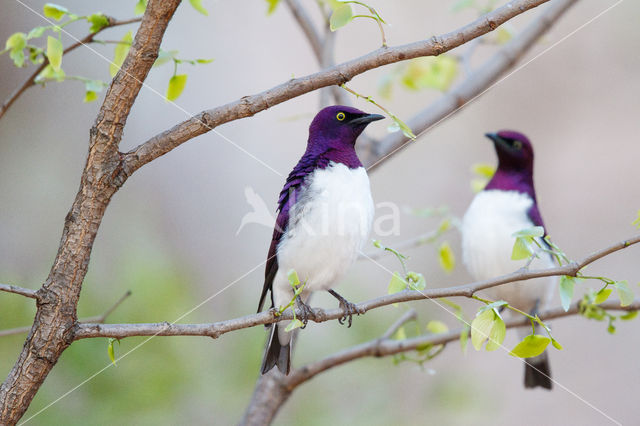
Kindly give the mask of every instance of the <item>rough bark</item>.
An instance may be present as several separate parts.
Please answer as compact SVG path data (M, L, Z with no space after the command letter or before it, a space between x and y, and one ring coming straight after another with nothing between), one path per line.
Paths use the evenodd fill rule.
M85 276L93 243L106 208L112 196L124 182L121 158L118 147L127 117L145 78L155 60L167 25L180 1L176 0L167 1L151 0L130 51L121 69L113 80L90 133L89 150L78 193L66 218L58 252L48 277L37 294L37 310L33 325L17 361L0 389L0 425L13 425L22 417L37 391L63 352L72 342L77 319L76 308L83 280Z

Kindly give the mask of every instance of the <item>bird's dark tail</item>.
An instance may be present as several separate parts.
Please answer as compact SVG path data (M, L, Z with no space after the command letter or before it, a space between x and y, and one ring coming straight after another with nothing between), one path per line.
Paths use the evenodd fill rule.
M526 388L530 388L541 387L550 390L552 389L551 374L549 362L547 353L546 352L534 358L526 359L524 383Z
M287 375L290 370L291 342L290 342L285 345L281 345L278 335L278 324L273 324L269 338L266 346L261 369L261 373L264 374L270 370L276 365L283 374Z

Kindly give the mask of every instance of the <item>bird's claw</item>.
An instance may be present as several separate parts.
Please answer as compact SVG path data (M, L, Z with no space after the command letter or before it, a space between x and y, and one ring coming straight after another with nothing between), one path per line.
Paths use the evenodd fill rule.
M339 306L343 311L344 315L337 320L341 325L347 322L347 327L350 328L352 324L352 317L354 314L357 315L364 314L364 310L357 307L357 305L348 301L344 298L334 291L330 290L330 292L339 302Z
M301 328L304 329L307 325L309 319L316 317L311 307L303 302L299 295L296 298L296 308L298 312L297 317L303 324Z

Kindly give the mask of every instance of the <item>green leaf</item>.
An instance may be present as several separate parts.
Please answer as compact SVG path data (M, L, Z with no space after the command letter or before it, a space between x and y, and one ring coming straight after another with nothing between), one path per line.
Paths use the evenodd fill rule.
M426 285L426 281L423 274L414 272L410 270L407 274L407 278L409 286L412 290L420 291L425 289Z
M611 288L605 287L596 293L595 295L594 304L598 304L602 303L607 300L613 291Z
M485 163L477 163L472 166L472 172L477 175L488 179L492 178L496 171L496 167L492 165Z
M509 303L503 300L499 300L488 304L482 307L478 310L478 313L481 313L487 310L494 309L495 309L497 313L499 311L497 310L503 306L509 305L507 304Z
M559 290L561 301L562 306L565 312L569 310L572 300L574 292L574 286L575 282L573 277L569 276L562 276L560 279Z
M299 328L303 326L304 325L298 318L295 319L289 323L285 329L286 332L289 332L297 328Z
M60 20L64 15L68 13L68 9L62 6L51 3L46 3L43 8L43 12L46 17L51 18L56 20Z
M394 272L392 277L388 286L388 294L392 294L405 290L407 286L407 284L405 280L403 280L398 272Z
M466 353L467 345L468 345L469 331L469 326L465 325L461 331L459 340L460 340L461 349L463 353Z
M117 339L113 338L109 338L108 341L108 348L107 350L109 358L115 367L116 364L115 357L114 342L118 341L118 345L121 342Z
M619 298L622 306L629 306L634 300L634 294L628 285L628 283L625 279L624 281L618 281L614 283L614 285L618 293Z
M439 262L441 267L446 273L450 273L454 270L455 266L455 256L448 242L444 241L440 246L438 250L438 254Z
M394 123L387 128L389 132L401 131L407 137L413 140L416 140L416 135L412 132L411 128L398 117L393 114L389 114Z
M38 84L46 82L48 80L54 80L59 82L64 81L66 77L65 73L62 69L55 71L49 63L38 76L33 80Z
M192 7L197 11L206 16L208 16L208 12L202 5L201 0L189 0Z
M499 27L496 33L496 40L499 45L505 44L513 38L513 33L503 26L502 26L500 27Z
M92 91L97 92L95 93L101 92L105 85L102 81L98 80L87 80L89 81L85 81L85 89L88 91Z
M48 59L50 64L54 71L59 71L61 67L61 64L63 52L63 48L62 44L60 40L52 36L48 36L47 40L47 44L46 55Z
M406 340L407 338L408 337L404 326L401 326L394 334L393 339L396 340Z
M208 64L214 61L214 58L210 58L212 59L196 59L195 61L200 64Z
M535 227L526 228L516 232L512 234L512 236L517 238L524 237L532 237L530 238L539 237L543 237L544 235L544 228L541 226L533 226Z
M44 62L43 51L42 49L30 46L29 47L29 58L33 64L40 64Z
M441 55L436 57L423 57L410 60L401 79L402 84L409 90L419 90L429 88L444 91L448 89L455 79L458 73L458 63L456 59L447 55Z
M136 15L140 15L144 13L146 9L147 5L147 0L138 0L134 9L134 14Z
M428 331L434 334L440 334L448 332L448 328L446 324L441 321L436 320L432 320L427 323L426 328Z
M96 92L94 91L86 91L85 96L83 100L83 102L88 103L97 100L98 96Z
M471 338L472 344L477 351L481 350L483 344L491 334L495 319L495 310L486 310L477 314L471 324Z
M638 228L640 228L640 210L638 210L637 217L632 223L632 225L634 225Z
M131 46L132 36L132 32L128 31L124 36L121 41L121 43L117 44L114 49L114 58L109 68L111 77L114 77L117 73L122 65L129 51Z
M519 237L515 239L515 240L512 252L511 259L514 260L518 260L527 259L531 256L532 252L530 247L525 238Z
M6 41L5 46L6 49L17 50L22 50L26 45L26 37L25 33L20 32L16 32L9 37Z
M21 48L20 50L12 49L9 54L10 57L13 61L15 66L18 67L22 67L24 63L25 57L24 52Z
M109 20L104 14L100 13L96 13L87 17L87 21L91 24L90 29L90 33L95 33L109 26Z
M558 350L563 350L563 348L561 344L555 340L556 339L551 338L551 342L554 347Z
M276 9L280 1L281 0L266 0L268 4L267 15L270 15L275 12Z
M510 353L510 355L522 358L531 358L539 355L544 352L546 348L551 341L551 339L547 337L539 335L529 335L524 338L521 342L516 345Z
M41 37L48 28L49 27L44 26L40 26L34 28L30 30L26 37L27 40Z
M292 287L297 287L300 283L299 277L297 273L294 269L290 269L287 273L287 278L289 282Z
M330 30L335 31L340 28L348 24L353 18L352 10L350 4L344 4L335 8L332 13L330 19Z
M166 99L169 101L173 101L177 99L181 94L186 84L187 80L187 74L182 74L180 75L175 75L170 79L166 94Z
M502 344L505 338L506 334L506 326L501 316L494 311L494 321L493 326L486 345L486 351L492 351L498 349Z
M619 317L621 320L625 320L626 321L634 319L638 314L638 311L629 311L629 312Z
M175 59L179 52L176 50L172 50L168 51L160 49L158 56L153 66L153 67L157 67Z

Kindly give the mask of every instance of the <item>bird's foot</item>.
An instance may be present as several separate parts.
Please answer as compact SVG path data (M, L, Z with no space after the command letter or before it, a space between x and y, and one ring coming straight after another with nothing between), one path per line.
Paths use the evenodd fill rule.
M304 325L300 328L305 328L310 318L316 318L312 308L308 305L303 302L299 295L296 298L296 304L295 302L297 313L297 317Z
M340 318L338 320L340 324L344 324L347 320L347 328L351 327L352 323L352 315L359 315L364 313L364 310L359 309L356 304L350 302L336 292L332 290L328 290L330 294L336 298L339 302L339 306L343 309L344 315Z

